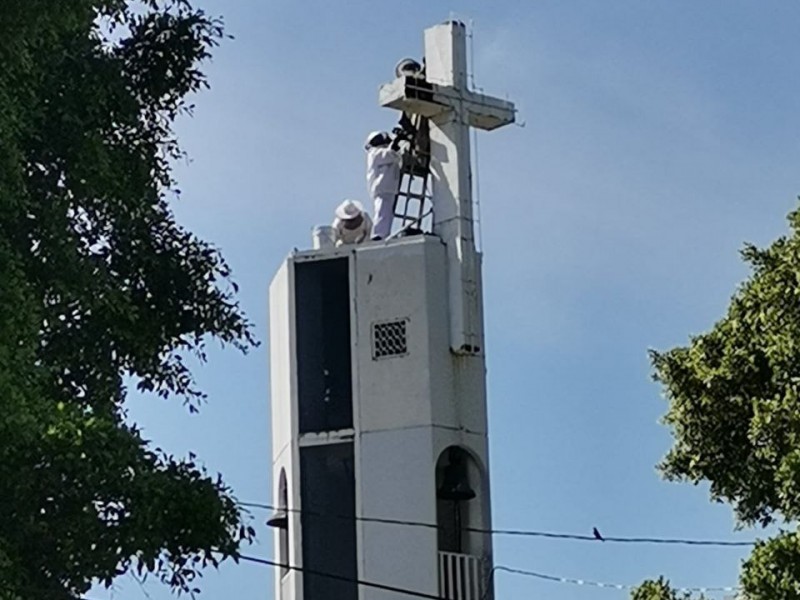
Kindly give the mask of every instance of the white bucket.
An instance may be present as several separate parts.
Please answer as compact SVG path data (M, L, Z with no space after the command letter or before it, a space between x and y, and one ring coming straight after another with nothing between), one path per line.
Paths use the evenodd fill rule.
M331 248L335 246L335 239L334 228L329 225L320 225L315 227L312 232L312 237L313 249L318 250L320 249Z

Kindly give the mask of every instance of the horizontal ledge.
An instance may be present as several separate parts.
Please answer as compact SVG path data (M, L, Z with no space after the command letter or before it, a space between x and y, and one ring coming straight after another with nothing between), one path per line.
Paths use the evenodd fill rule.
M355 436L355 430L351 428L325 432L302 433L299 435L298 442L299 446L303 447L352 442Z

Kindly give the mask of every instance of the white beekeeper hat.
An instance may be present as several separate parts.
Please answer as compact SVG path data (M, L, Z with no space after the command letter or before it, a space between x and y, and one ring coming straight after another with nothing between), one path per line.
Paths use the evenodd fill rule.
M359 202L354 200L346 199L335 209L335 216L342 220L351 220L363 214L364 210L363 205Z
M381 143L388 143L390 140L390 136L388 132L380 130L376 130L369 133L366 139L365 144L365 148L369 148L374 145Z

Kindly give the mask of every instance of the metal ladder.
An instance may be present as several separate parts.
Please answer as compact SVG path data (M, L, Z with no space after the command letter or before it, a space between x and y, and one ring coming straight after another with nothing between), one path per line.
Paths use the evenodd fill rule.
M399 221L400 228L392 237L410 229L422 230L425 219L432 213L431 196L429 188L430 162L430 147L427 118L420 115L414 115L412 119L415 135L410 141L408 150L404 152L400 178L394 204L394 215Z

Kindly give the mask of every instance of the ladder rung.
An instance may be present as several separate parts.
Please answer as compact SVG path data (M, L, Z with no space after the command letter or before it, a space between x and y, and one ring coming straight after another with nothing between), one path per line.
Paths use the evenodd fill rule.
M422 193L410 192L399 191L397 194L398 197L402 197L414 199L423 200L430 199L430 196Z
M415 165L411 165L402 167L402 173L406 175L410 175L415 178L425 178L429 174L429 170L425 168Z

